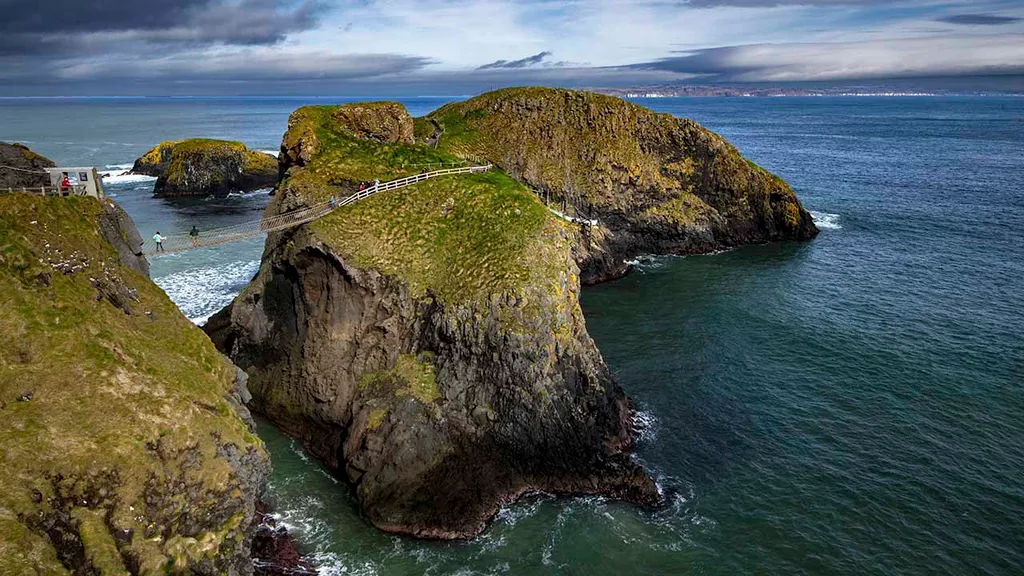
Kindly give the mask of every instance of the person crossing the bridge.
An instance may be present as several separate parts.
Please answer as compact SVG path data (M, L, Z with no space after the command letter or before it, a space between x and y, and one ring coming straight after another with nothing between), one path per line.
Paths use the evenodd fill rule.
M163 238L158 230L153 236L153 240L156 245L156 251L161 252L165 251L163 246L163 242L164 238Z
M375 190L379 188L380 184L380 180L379 179L375 179L374 182L374 188Z
M194 224L189 234L191 238L192 246L195 247L199 246L199 230Z

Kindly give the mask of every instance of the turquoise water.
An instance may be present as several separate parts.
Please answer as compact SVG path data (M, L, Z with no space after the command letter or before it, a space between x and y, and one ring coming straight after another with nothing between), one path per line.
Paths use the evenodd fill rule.
M645 106L694 118L723 134L754 160L788 179L819 222L823 233L812 243L748 247L718 255L683 258L641 258L634 275L583 292L588 328L620 383L637 401L645 427L637 453L670 495L670 506L654 513L597 498L567 499L533 496L503 511L485 535L469 543L428 543L381 535L363 522L348 490L267 425L260 426L275 463L269 497L307 551L334 574L1021 574L1024 561L1024 103L1022 99L650 99ZM73 104L98 111L85 117L91 133L133 146L109 146L83 136L64 146L49 121L73 115L59 102L0 102L0 139L35 140L34 148L64 163L124 164L157 140L184 135L229 136L259 148L275 149L295 100L136 102L127 108L114 100ZM153 275L192 318L202 318L245 283L259 259L260 245L256 243L192 252L188 259L157 258ZM169 202L150 198L151 183L135 182L111 187L142 227L186 227L193 221L231 223L262 207L267 198L259 193L224 201ZM414 100L409 108L420 114L438 103Z

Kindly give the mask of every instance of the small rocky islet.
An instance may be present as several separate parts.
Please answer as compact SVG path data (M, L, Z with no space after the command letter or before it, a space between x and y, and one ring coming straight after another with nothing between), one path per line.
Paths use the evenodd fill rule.
M249 149L242 143L233 141L198 138L177 141L165 141L155 146L135 161L130 173L155 177L154 197L225 196L233 192L246 192L273 187L278 182L278 163L275 157L266 153Z
M580 286L620 276L639 253L701 253L749 243L812 239L818 230L785 182L743 158L729 143L700 126L606 96L562 90L529 88L503 90L445 106L424 118L411 118L399 103L304 107L292 113L274 169L277 191L266 212L281 213L355 191L360 182L391 179L456 164L492 164L491 172L448 176L370 197L301 227L269 235L259 272L250 284L200 331L150 280L131 220L109 200L0 195L0 404L3 477L0 481L0 571L231 574L252 574L252 547L275 548L257 533L257 506L270 464L247 410L263 414L351 484L368 521L384 531L438 539L469 538L483 530L498 508L527 492L603 494L650 506L661 502L658 487L630 454L636 434L629 398L615 382L588 333L579 303ZM155 170L166 176L176 155L174 149L147 154ZM545 199L589 221L572 223L547 208ZM194 162L188 170L191 182L212 182Z

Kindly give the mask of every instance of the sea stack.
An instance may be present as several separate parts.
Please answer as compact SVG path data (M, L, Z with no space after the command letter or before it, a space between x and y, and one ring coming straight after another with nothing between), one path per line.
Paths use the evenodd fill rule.
M278 181L278 166L276 157L265 153L248 149L241 142L207 139L187 139L189 140L162 142L134 162L132 173L158 177L154 187L154 196L161 197L201 196L213 195L224 196L232 192L244 192L273 187Z
M662 499L656 485L631 455L635 436L630 401L611 376L587 330L579 304L580 264L590 267L592 280L620 274L619 262L636 251L698 251L739 242L810 238L814 226L784 182L744 161L730 145L695 124L656 115L617 99L560 90L527 89L496 92L415 120L398 103L305 107L292 114L282 146L282 181L267 213L280 213L354 192L361 182L392 179L466 162L496 164L486 173L444 176L366 198L310 224L269 236L259 273L228 308L213 317L205 328L219 348L248 373L254 408L278 424L335 472L351 481L368 519L381 530L431 538L466 538L478 534L501 506L530 491L573 494L602 494L652 506ZM544 206L542 185L579 211L596 215L599 224L573 222ZM521 117L500 129L487 119ZM644 225L661 234L642 241ZM584 185L594 173L599 184ZM512 133L525 130L533 141Z

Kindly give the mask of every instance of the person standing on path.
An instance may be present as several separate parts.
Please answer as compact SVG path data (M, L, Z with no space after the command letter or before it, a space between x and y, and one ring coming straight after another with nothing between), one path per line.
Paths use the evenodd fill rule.
M161 235L159 231L153 236L153 240L156 245L156 252L164 252L163 243L163 239L164 239Z
M189 234L191 238L192 246L196 248L199 244L199 232L196 226L194 224Z
M380 185L380 180L375 178L374 185L375 191Z

